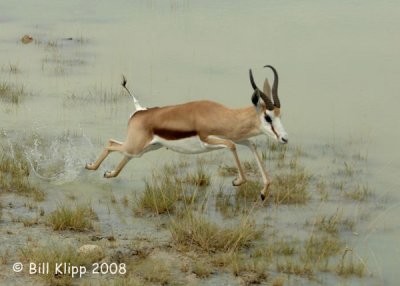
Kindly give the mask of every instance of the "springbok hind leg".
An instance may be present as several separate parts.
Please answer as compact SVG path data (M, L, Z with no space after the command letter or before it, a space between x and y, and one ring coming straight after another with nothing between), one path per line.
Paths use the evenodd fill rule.
M121 171L130 160L131 158L133 158L126 155L124 157L118 165L115 170L111 171L108 171L104 173L104 177L106 178L110 178L117 177Z
M85 167L86 169L91 170L97 170L98 168L107 156L112 152L116 151L123 152L122 143L112 139L109 140L109 145L105 148L99 158L93 163L87 163Z
M234 156L235 162L237 166L238 170L238 176L237 178L233 180L232 185L237 186L241 185L246 182L246 180L236 149L236 145L232 141L218 138L210 137L212 138L208 137L204 139L201 140L204 142L210 145L222 145L225 147L229 148Z

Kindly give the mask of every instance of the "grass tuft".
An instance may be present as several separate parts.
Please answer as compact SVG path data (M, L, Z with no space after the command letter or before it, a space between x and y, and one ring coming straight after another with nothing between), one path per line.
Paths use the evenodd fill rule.
M355 173L355 172L354 168L352 164L347 162L344 162L344 168L340 170L339 169L339 174L349 177L352 177Z
M3 83L0 83L0 99L1 101L10 103L15 104L19 104L23 98L27 96L27 94L24 89L25 88L21 85L12 85L5 82L1 82Z
M234 255L231 263L232 271L235 276L239 276L243 281L245 285L259 284L267 280L268 276L268 265L264 260L245 257L241 257L240 255Z
M238 172L238 170L236 166L229 165L223 164L218 168L218 172L220 176L225 177L233 176L237 176ZM255 162L251 161L245 161L242 163L242 167L245 173L249 174L253 174L257 172L258 172L258 168Z
M154 258L149 257L144 260L140 261L137 265L136 263L133 269L134 275L136 277L140 277L144 282L151 283L159 285L169 285L172 283L173 279L172 273L172 269L171 265L166 263L165 261Z
M21 72L17 64L9 64L9 73L13 74L17 74Z
M137 204L137 210L146 210L158 214L168 213L174 210L182 192L182 187L180 183L176 183L171 177L165 175L160 179L153 174L153 178L151 182L145 180L145 188L144 192L142 196L139 200Z
M304 261L297 260L291 257L287 257L282 261L278 262L276 267L278 272L282 273L295 275L300 276L305 276L309 278L313 276L314 272L311 264L307 263L302 262Z
M355 201L359 201L360 202L368 200L373 194L373 193L367 185L357 185L355 188L349 191L343 191L344 196Z
M199 164L198 165L194 173L187 173L185 177L182 179L177 179L178 182L185 183L196 186L201 186L201 187L210 185L210 176L209 174L205 172L203 165Z
M64 104L68 106L71 105L86 103L101 103L106 105L110 104L114 104L127 97L124 91L115 91L112 89L107 90L102 88L96 87L90 90L85 94L81 94L77 95L78 94L73 93L65 97ZM62 66L58 73L64 73Z
M366 267L365 269L365 264L359 258L357 262L354 259L354 254L353 254L351 249L345 249L345 250L340 261L337 266L336 273L340 276L344 277L348 277L354 275L359 277L363 277L365 273ZM350 251L351 252L351 256L347 255ZM348 257L349 256L349 258L345 258Z
M338 237L332 235L326 234L312 234L309 240L305 244L305 260L308 261L318 262L324 259L334 255L338 254L342 247L342 243Z
M17 145L10 147L0 146L0 149L2 149L2 153L0 156L0 189L4 191L11 192L21 195L33 197L37 201L43 201L45 196L44 192L38 187L30 183L29 178L30 170L30 166L28 161L25 156L24 152L21 146Z
M56 210L49 214L48 223L52 226L53 230L65 230L82 231L89 230L93 229L92 219L97 219L97 216L93 210L90 206L86 204L76 205L75 208L70 208L69 206L61 204L57 208Z
M246 183L239 186L236 190L236 199L242 199L248 201L253 201L255 202L259 200L260 196L260 191L262 188L260 182L256 181L247 181Z
M222 188L217 192L215 203L215 208L226 218L234 217L237 213L236 211L238 211L237 207L239 207L239 204L236 204L236 208L234 205L231 198L232 196L233 195L224 193Z
M338 235L340 230L348 230L353 231L355 226L355 221L349 218L344 218L341 212L337 211L332 215L328 216L329 215L324 215L317 217L317 218L314 225L318 230L323 231L329 234L334 235ZM311 223L307 222L306 221L306 225Z
M277 175L273 178L272 183L270 188L271 190L276 204L303 204L307 202L310 197L307 190L311 176L307 174L306 175L305 171L300 169L301 170L296 170L289 173L282 173Z
M261 231L255 228L254 223L247 218L241 220L241 221L237 226L230 228L223 228L199 215L193 213L189 213L180 219L172 220L170 229L174 242L178 245L189 247L193 247L209 253L218 251L231 252L250 245L252 241L261 235Z
M195 261L192 266L192 272L196 274L197 277L201 278L205 278L209 276L213 273L213 268L207 260L203 259L199 259Z

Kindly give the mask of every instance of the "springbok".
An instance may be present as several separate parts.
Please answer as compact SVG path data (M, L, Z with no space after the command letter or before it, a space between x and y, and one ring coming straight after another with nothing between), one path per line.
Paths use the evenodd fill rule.
M250 81L254 91L251 98L253 106L237 109L230 109L216 102L203 100L176 105L162 107L146 108L142 107L126 86L126 80L124 76L122 85L132 97L136 109L129 119L127 136L125 142L119 142L110 138L108 145L97 160L93 163L86 164L86 169L96 170L107 156L112 152L117 151L123 153L124 157L115 170L105 172L103 177L108 178L116 177L131 159L139 157L145 153L164 147L180 153L194 154L206 152L228 147L233 155L238 171L238 177L233 180L233 186L239 186L247 181L236 151L236 144L245 145L251 149L261 173L264 185L261 191L261 200L265 199L269 183L268 174L257 152L255 144L248 139L261 134L266 134L283 144L288 143L288 136L280 120L280 102L278 96L278 75L276 69L269 65L265 65L274 72L274 79L271 97L271 89L267 79L265 79L263 91L259 90L254 81L251 69L249 71Z

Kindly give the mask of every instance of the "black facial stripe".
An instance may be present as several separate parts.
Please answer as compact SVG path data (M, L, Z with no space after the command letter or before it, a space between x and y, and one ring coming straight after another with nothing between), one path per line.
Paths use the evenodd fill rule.
M271 123L271 127L273 132L276 136L279 141L279 136L272 124Z

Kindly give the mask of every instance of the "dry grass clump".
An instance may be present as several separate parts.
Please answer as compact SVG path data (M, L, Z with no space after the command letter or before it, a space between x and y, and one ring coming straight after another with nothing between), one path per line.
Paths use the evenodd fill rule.
M345 250L340 261L337 266L336 271L336 272L339 276L348 277L354 275L359 277L363 277L365 273L366 268L365 265L362 260L358 258L357 262L354 259L354 254L353 254L351 249L345 249ZM352 255L347 255L350 251Z
M245 285L259 284L268 279L268 265L265 260L261 259L257 259L245 257L238 255L234 255L231 264L232 271L235 276L239 276L243 281Z
M342 248L342 243L337 235L333 235L323 232L313 232L306 241L298 241L291 238L287 239L279 238L275 238L268 242L267 246L262 246L255 249L251 252L250 256L254 258L262 258L267 261L275 262L276 272L299 276L304 276L310 279L319 271L328 272L333 272L335 271L328 266L330 259L337 256L340 252Z
M260 199L260 191L262 187L260 183L256 181L247 181L246 183L241 185L237 188L235 188L235 193L233 194L229 192L225 193L222 188L218 191L216 195L215 206L218 211L226 218L231 218L237 216L238 213L248 213L252 206L254 206L253 202L258 202Z
M344 163L344 168L339 170L339 174L342 175L349 177L352 177L355 173L354 167L351 163L345 162Z
M48 223L52 226L53 230L63 230L84 231L93 229L92 219L97 219L97 216L94 211L89 205L85 204L77 204L74 209L64 204L60 204L56 210L49 214Z
M127 96L125 92L121 90L117 91L117 92L111 89L107 90L102 88L95 87L87 93L82 95L71 94L66 97L63 104L70 105L84 103L93 103L112 104L117 102L123 99Z
M50 285L71 285L73 279L70 274L62 275L54 275L56 263L65 263L70 265L77 266L89 265L91 262L91 257L79 255L77 251L73 246L59 243L57 244L50 244L42 246L36 248L31 246L25 247L20 250L20 257L23 262L30 263L35 263L37 266L39 263L48 262L49 264L49 274L41 274L37 276L42 278Z
M256 228L253 222L246 218L242 219L238 225L230 228L225 228L221 227L198 214L189 213L186 215L179 219L172 220L170 227L170 231L175 244L189 248L193 247L209 253L220 251L229 252L233 252L244 247L248 246L261 235L261 231Z
M267 146L268 145L266 153L264 150L261 154L261 156L263 161L272 160L276 161L277 168L278 167L284 167L285 165L285 159L287 158L289 151L288 153L289 148L287 145L283 145L279 143L277 143L273 141L268 140ZM295 157L299 157L301 155L301 151L297 151L301 149L296 150L296 151L294 155Z
M219 166L218 171L219 175L223 177L235 176L238 175L238 170L236 166L232 165L221 164L223 165ZM243 171L246 173L251 174L255 174L257 171L258 173L258 168L255 162L251 161L244 161L242 164Z
M31 226L39 224L39 219L38 217L34 218L26 217L12 217L12 222L15 223L21 223L25 226L23 227L31 227Z
M284 277L280 276L275 277L271 282L271 285L274 286L283 286L285 281L286 281Z
M343 190L343 195L347 198L360 202L365 201L370 198L373 194L373 193L367 185L357 185L354 189L347 191Z
M252 250L251 255L253 257L264 257L270 259L271 259L278 256L292 256L299 252L298 248L299 244L299 242L292 239L285 239L281 238L283 239L275 239L271 241L270 241L265 245L263 244Z
M239 206L240 208L239 204L234 205L231 198L232 196L231 194L227 194L221 189L217 192L215 203L216 210L217 210L226 218L230 218L236 216L238 211L240 211Z
M355 226L355 221L349 218L344 218L341 212L337 211L332 215L322 215L318 217L317 218L314 223L315 226L318 230L323 231L329 234L336 235L338 235L340 230L348 230L353 231L353 230ZM310 223L306 222L306 225Z
M211 264L205 259L197 259L192 265L192 272L196 274L197 277L201 278L205 278L209 276L213 273L214 270Z
M11 74L17 74L21 72L20 68L19 68L18 64L12 64L10 63L7 68L2 68L2 70L7 71Z
M218 171L219 175L224 177L229 176L234 176L238 174L238 171L236 166L228 165L224 164L220 166L219 165Z
M30 168L29 163L24 154L22 147L16 145L12 147L0 146L2 154L0 156L0 189L4 191L13 192L21 195L33 197L37 201L43 201L45 195L43 191L39 188L30 183L29 178Z
M5 82L1 82L3 83L0 83L0 99L1 101L10 103L15 104L19 104L23 98L27 96L27 94L25 91L24 87L21 85L12 85Z
M234 255L237 255L237 253L230 253L218 252L220 253L215 253L215 254L211 256L210 261L214 267L217 267L223 269L227 268L231 263Z
M191 185L204 187L205 186L209 186L210 184L210 175L206 172L205 171L203 165L199 164L198 163L196 170L192 173L187 173L185 177L181 179L180 178L176 178L177 181L182 183L186 183Z
M177 201L179 200L183 192L182 185L176 182L171 176L163 175L161 179L157 178L155 174L153 174L153 178L151 182L147 181L145 183L145 188L144 192L142 196L139 200L137 204L138 210L140 209L150 211L157 214L169 213L175 209Z
M162 260L150 257L143 260L136 264L132 265L132 269L134 277L139 277L142 282L146 283L150 283L158 285L169 285L173 282L172 269L172 265Z
M247 181L246 183L241 185L236 189L236 193L235 196L237 200L244 199L242 200L251 201L258 201L260 198L260 191L262 188L261 183L257 181Z
M329 198L329 191L327 190L327 186L325 182L321 180L321 181L316 184L316 190L320 195L320 200L323 201L327 201Z
M310 197L307 191L307 189L311 177L304 170L300 169L287 173L282 173L274 176L271 185L270 189L273 195L276 204L303 204L307 202Z
M199 189L198 187L204 187L210 185L210 175L205 172L203 165L198 164L194 173L189 172L182 178L180 178L180 168L178 164L166 164L161 171L154 172L151 179L145 181L145 189L142 195L137 202L135 211L140 212L146 210L158 214L169 213L177 209L177 201L181 201L186 205L194 203L198 199Z
M313 233L308 241L305 242L305 254L304 258L306 261L319 262L322 260L338 254L342 248L343 244L337 236L326 234L315 234Z
M309 278L313 276L314 275L314 271L312 265L308 263L304 263L304 262L298 259L290 257L286 257L283 261L279 261L276 266L276 270L281 273L289 274L294 275L301 276L305 276Z

